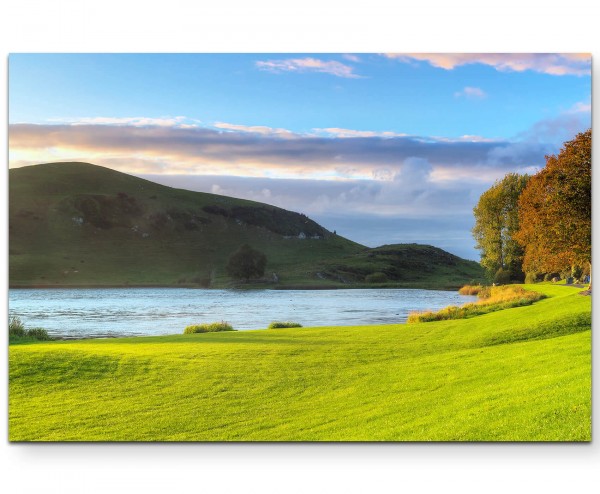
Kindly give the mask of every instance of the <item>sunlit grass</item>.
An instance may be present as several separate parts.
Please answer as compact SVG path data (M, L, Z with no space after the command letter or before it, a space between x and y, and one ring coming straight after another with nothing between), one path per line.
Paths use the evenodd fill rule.
M458 293L462 295L478 295L480 291L484 288L482 285L465 285L459 289Z
M449 320L424 324L262 330L137 338L26 343L10 346L9 440L14 441L242 441L386 441L590 441L591 435L591 301L567 286L532 285L549 297L530 305L461 320Z
M512 285L506 285L504 286L481 287L475 292L479 298L477 302L465 304L461 306L449 306L438 311L432 311L414 312L410 313L407 319L407 323L428 322L452 319L463 319L501 310L529 305L545 297L545 295L537 291L527 290L520 286ZM473 286L463 292L474 292Z

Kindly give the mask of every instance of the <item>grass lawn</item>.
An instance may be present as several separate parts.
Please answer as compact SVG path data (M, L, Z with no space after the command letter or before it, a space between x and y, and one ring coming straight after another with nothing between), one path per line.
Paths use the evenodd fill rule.
M591 299L577 294L581 289L550 285L525 286L543 292L549 297L526 307L512 308L468 319L404 325L298 328L98 340L22 343L9 346L9 440L14 441L466 441L591 441Z

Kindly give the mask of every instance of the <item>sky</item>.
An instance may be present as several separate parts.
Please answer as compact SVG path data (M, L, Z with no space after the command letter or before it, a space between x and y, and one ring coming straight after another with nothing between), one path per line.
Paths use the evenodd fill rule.
M9 166L16 167L55 161L84 161L108 167L171 186L250 199L304 213L327 228L367 246L412 242L435 245L467 259L480 259L472 237L473 209L481 193L508 172L534 173L545 164L545 155L557 153L563 143L591 126L591 56L587 54L424 54L420 53L262 54L15 54L9 55Z

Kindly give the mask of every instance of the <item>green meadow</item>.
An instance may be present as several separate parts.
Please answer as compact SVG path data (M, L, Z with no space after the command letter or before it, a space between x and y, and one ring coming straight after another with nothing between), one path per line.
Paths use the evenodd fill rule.
M9 440L14 441L493 441L591 441L591 297L578 295L579 289L554 285L524 285L548 296L528 306L506 309L466 319L379 326L297 328L80 341L16 342L9 346Z

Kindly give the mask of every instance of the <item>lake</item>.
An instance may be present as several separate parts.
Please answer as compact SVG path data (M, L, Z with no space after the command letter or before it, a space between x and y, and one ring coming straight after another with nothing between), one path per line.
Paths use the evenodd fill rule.
M76 338L179 334L188 324L225 320L239 330L266 328L271 321L294 321L306 326L389 324L405 322L409 313L428 309L437 310L448 305L459 305L475 300L473 296L462 296L455 292L431 290L399 289L280 290L218 290L171 288L103 288L95 289L9 289L9 315L19 316L27 328L43 327L54 337Z

